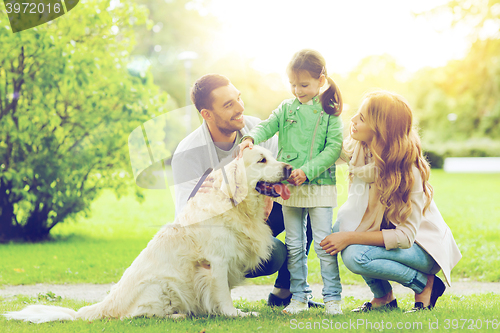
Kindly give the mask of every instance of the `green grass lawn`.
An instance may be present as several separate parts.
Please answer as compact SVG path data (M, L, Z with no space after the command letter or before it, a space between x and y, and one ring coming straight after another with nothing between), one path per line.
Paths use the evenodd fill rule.
M431 181L435 191L435 201L445 220L451 229L463 256L461 260L452 272L452 276L457 277L470 278L474 280L496 282L500 281L500 174L448 174L440 170L432 170Z
M140 205L132 195L117 200L112 192L106 190L92 206L92 216L61 224L54 228L53 241L33 244L10 243L0 245L0 285L10 285L44 283L102 283L117 282L122 274L162 225L173 220L173 205L167 192L151 191L146 193L146 200ZM498 331L500 327L498 314L500 295L486 294L463 297L445 294L439 301L436 310L410 315L398 311L357 315L347 311L363 303L350 297L344 299L345 315L333 318L327 317L319 309L291 317L282 315L279 309L269 309L263 301L255 302L236 301L235 305L245 310L259 311L261 315L257 318L247 318L201 317L175 321L155 318L150 319L142 318L122 320L83 321L34 325L29 323L7 321L1 316L0 321L1 332L126 332L140 330L146 332L283 332L302 328L321 328L328 330L359 331L409 332L418 331ZM431 181L435 190L435 200L452 231L464 257L452 272L453 279L466 278L482 281L500 281L500 206L500 175L447 174L440 170L433 170ZM64 299L53 302L20 296L13 299L0 299L0 313L20 309L29 304L43 302L79 309L86 302ZM321 283L318 260L312 249L309 258L309 282ZM341 264L341 275L343 283L352 284L363 283L361 278L351 273ZM347 191L343 168L338 178L339 205L345 202ZM274 276L247 280L249 283L270 284L274 282ZM411 308L413 300L409 297L399 299L400 306L406 309ZM397 323L417 326L400 330L396 328ZM392 329L387 328L390 321ZM382 329L382 320L386 325Z
M358 314L349 312L361 303L351 297L344 300L344 315L327 317L321 309L313 309L306 313L290 316L281 313L282 308L268 308L263 300L258 302L235 301L235 306L245 311L256 311L260 313L259 317L241 318L228 318L220 316L202 316L175 320L160 318L108 319L92 321L56 322L37 324L15 321L8 321L0 316L0 325L3 333L10 332L14 333L31 332L47 333L70 332L191 332L281 332L319 330L324 331L373 332L497 332L500 328L500 318L497 313L500 302L500 296L491 293L466 297L447 295L440 298L434 310L411 314L406 314L402 311L412 308L413 300L409 298L399 298L400 309L388 312L380 311ZM21 309L28 304L41 303L69 307L76 310L87 304L81 301L64 300L52 302L40 301L35 298L19 297L14 300L0 300L0 313Z
M142 204L136 201L132 194L118 200L112 191L105 191L92 205L92 214L89 218L79 217L76 222L70 221L57 225L53 230L53 241L41 243L13 243L0 245L0 285L10 285L44 283L104 283L117 282L122 274L161 226L172 221L174 217L172 201L168 192L151 190L146 193L146 199ZM482 281L500 281L500 204L500 174L448 174L440 170L433 170L431 180L435 193L435 200L445 220L452 230L463 257L452 272L453 279L466 278ZM309 282L314 283L321 283L319 261L312 248L309 258ZM347 188L344 172L346 168L341 168L338 178L339 206L346 200ZM360 277L351 273L341 264L341 275L343 283L352 284L363 283ZM252 279L247 282L258 284L272 284L275 276Z

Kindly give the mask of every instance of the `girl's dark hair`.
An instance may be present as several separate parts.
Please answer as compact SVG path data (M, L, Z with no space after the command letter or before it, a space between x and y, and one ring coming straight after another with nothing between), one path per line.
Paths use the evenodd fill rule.
M332 115L339 116L343 109L343 104L340 90L334 81L327 75L325 59L320 53L314 50L304 49L294 54L287 68L287 72L289 75L298 73L299 71L306 70L313 78L318 79L323 74L327 80L329 85L328 89L320 95L320 100L323 108L326 113Z

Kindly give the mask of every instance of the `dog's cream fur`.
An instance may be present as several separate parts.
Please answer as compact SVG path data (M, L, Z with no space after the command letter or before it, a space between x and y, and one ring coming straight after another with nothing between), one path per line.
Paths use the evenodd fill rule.
M7 318L38 322L58 320L117 318L144 316L172 317L203 314L220 314L229 316L246 315L233 306L230 289L242 283L246 273L258 267L261 262L269 258L272 242L271 232L264 220L264 197L255 190L256 183L262 180L272 183L284 180L287 165L276 161L266 149L256 146L244 151L243 158L232 162L225 167L225 177L220 169L213 173L214 182L212 187L206 188L190 200L173 225L168 225L158 232L125 272L120 280L102 302L84 307L77 311L54 306L32 305L21 311L4 314Z

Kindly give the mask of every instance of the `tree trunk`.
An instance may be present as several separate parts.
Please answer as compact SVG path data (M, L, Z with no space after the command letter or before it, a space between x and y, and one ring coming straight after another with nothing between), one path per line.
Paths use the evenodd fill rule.
M47 227L48 213L48 209L44 208L40 210L34 210L27 220L27 223L23 227L23 238L28 241L35 242L45 240L48 238L50 229Z
M7 194L0 199L0 243L7 242L13 240L18 239L22 237L22 227L17 224L15 220L13 204L9 202Z
M0 243L3 243L11 241L19 241L19 240L35 242L45 240L48 238L50 229L47 227L48 211L47 209L37 210L33 211L26 224L22 225L19 224L14 213L14 204L9 199L9 195L7 195L8 186L4 183L0 181L0 193L3 193L0 197Z

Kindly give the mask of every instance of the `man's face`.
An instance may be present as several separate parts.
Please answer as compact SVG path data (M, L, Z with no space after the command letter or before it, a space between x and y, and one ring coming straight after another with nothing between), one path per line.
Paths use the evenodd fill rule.
M213 115L214 122L213 123L222 133L229 135L241 129L245 126L243 115L244 109L244 104L241 98L241 94L232 84L217 88L211 92L213 100L212 109L208 111Z

